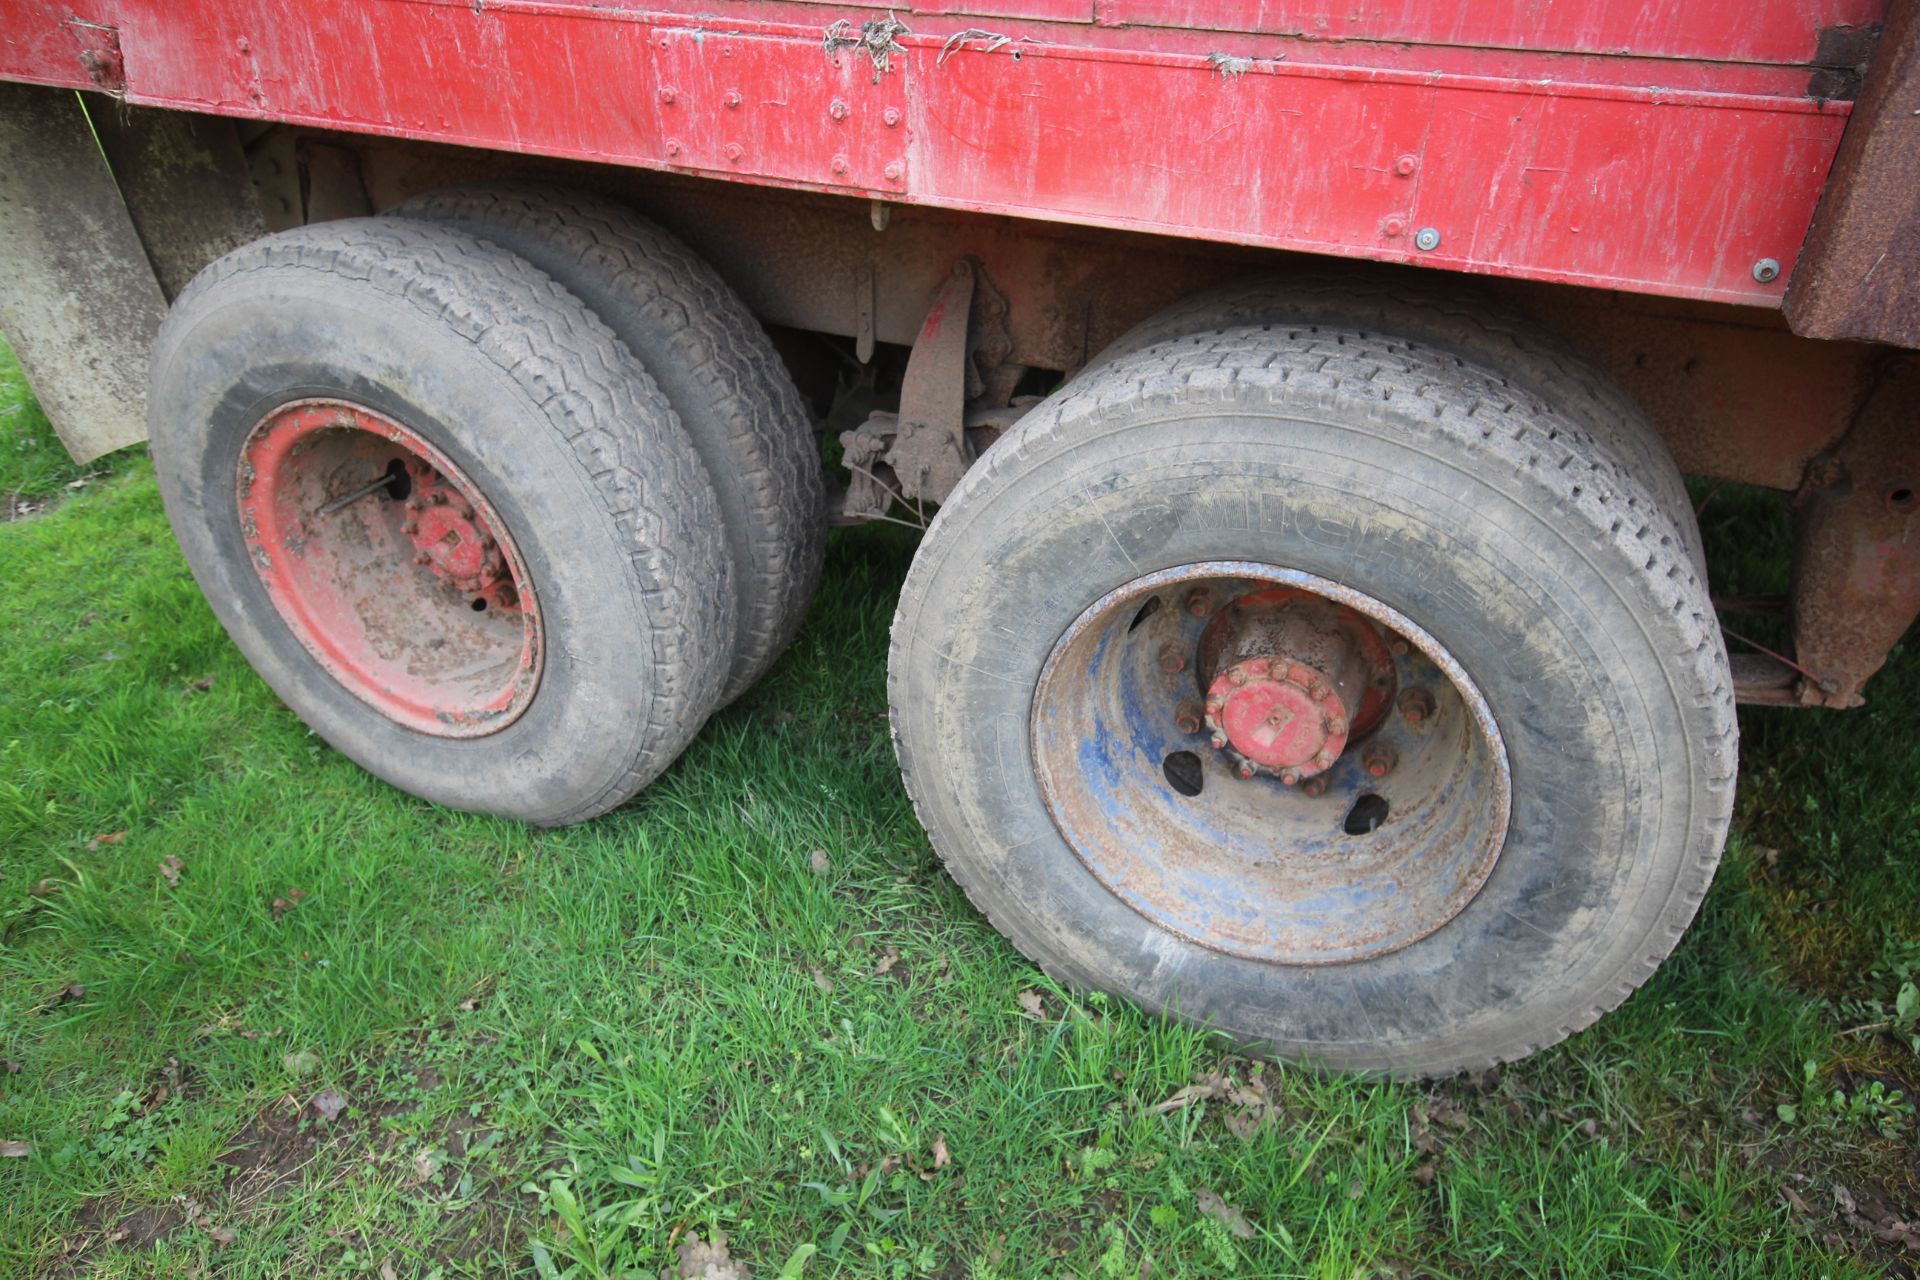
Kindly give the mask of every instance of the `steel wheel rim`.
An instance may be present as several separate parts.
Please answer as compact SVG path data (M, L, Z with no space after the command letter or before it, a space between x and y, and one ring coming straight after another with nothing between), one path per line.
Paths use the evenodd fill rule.
M1462 911L1494 871L1511 817L1511 775L1505 746L1489 705L1459 661L1413 620L1364 593L1303 571L1245 561L1208 561L1145 574L1091 603L1061 634L1043 667L1032 701L1030 743L1037 782L1054 825L1076 857L1117 897L1160 928L1220 952L1280 965L1331 965L1389 954L1435 932ZM1206 669L1207 646L1218 664L1228 657L1208 635L1225 625L1236 640L1270 635L1227 611L1232 604L1258 619L1337 630L1352 679L1315 681L1313 664L1257 657ZM1223 724L1248 698L1273 712L1258 728L1282 725L1270 738L1299 754L1342 740L1329 765L1315 765L1318 753L1289 769L1284 749L1255 762L1237 750L1264 751L1243 723ZM1371 830L1351 831L1362 795L1386 806ZM1377 631L1393 665L1387 673L1351 619ZM1321 715L1317 737L1287 738L1297 715ZM1365 713L1385 676L1388 705L1368 722ZM1198 757L1198 774L1176 756ZM1195 592L1212 592L1201 611Z
M283 623L313 658L352 695L398 725L439 738L473 738L499 732L523 714L538 691L543 663L543 630L537 594L523 557L505 524L479 488L440 450L392 418L366 407L335 399L306 399L276 408L252 429L242 448L235 483L247 555Z

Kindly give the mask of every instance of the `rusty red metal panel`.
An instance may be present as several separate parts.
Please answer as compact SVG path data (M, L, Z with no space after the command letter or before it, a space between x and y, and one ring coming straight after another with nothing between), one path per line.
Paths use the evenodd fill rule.
M1865 90L1844 137L1807 242L1803 264L1787 301L1787 314L1796 331L1810 337L1863 339L1920 348L1920 0L1898 0L1876 54Z
M1725 27L1714 43L1704 19L1686 18L1686 41L1627 27L1627 0L1557 0L1523 23L1468 3L1379 3L1342 10L1337 40L1275 28L1246 33L1248 7L1190 0L1185 28L1126 25L1128 9L1107 6L1102 26L1063 0L938 0L950 13L904 10L884 69L858 41L835 47L829 33L892 20L885 11L783 0L723 0L698 12L607 9L579 0L345 0L323 7L287 0L88 0L82 18L118 39L129 101L976 210L1618 289L1777 307L1847 115L1846 103L1808 96L1807 50L1822 22L1872 19L1879 0L1719 0L1694 6ZM0 0L0 78L90 84L66 22L77 15L51 0Z

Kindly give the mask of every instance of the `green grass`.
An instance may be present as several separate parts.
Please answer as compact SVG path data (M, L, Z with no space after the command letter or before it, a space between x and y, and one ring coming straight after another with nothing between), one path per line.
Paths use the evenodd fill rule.
M4 334L0 336L0 522L32 512L70 486L80 488L125 467L129 461L145 452L143 448L104 458L82 467L71 461L38 403L34 400Z
M0 1159L0 1276L657 1274L689 1234L723 1233L760 1276L1144 1276L1387 1276L1867 1276L1901 1255L1870 1233L1878 1209L1914 1218L1914 1113L1883 1095L1920 1077L1913 1045L1897 1023L1900 985L1920 967L1918 657L1900 652L1860 713L1749 713L1737 835L1700 921L1670 963L1622 1009L1562 1047L1483 1078L1418 1088L1254 1067L1122 1005L1058 992L994 933L939 870L902 794L883 723L886 626L913 544L900 529L836 534L820 602L794 650L745 703L719 716L664 780L615 815L559 833L435 810L377 783L309 734L250 673L210 615L173 547L145 461L0 529L5 642L0 654L0 1141L30 1143L31 1155ZM1745 590L1763 588L1781 539L1765 498L1717 501L1708 528ZM1219 1072L1239 1095L1161 1109L1180 1088Z

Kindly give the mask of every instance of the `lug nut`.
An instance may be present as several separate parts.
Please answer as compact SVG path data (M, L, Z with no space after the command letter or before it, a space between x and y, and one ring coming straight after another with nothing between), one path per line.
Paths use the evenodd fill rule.
M1398 700L1398 707L1402 717L1410 724L1419 724L1431 720L1435 714L1436 708L1433 697L1427 689L1415 687L1403 691Z
M1336 737L1345 735L1349 730L1350 726L1348 721L1341 717L1334 717L1327 720L1326 730L1329 735Z
M1214 612L1213 594L1209 588L1198 587L1189 592L1185 600L1185 607L1188 613L1197 618L1207 618Z
M1308 777L1301 784L1302 793L1311 798L1316 798L1324 794L1328 789L1329 781L1326 775L1322 773Z
M1236 773L1242 780L1250 780L1256 775L1256 769L1252 761L1242 760L1236 767Z
M1368 745L1362 754L1362 764L1368 774L1375 778L1382 778L1391 773L1397 763L1397 752L1388 744L1376 742Z
M1407 656L1411 651L1410 643L1402 636L1396 633L1389 633L1387 637L1387 646L1391 654L1395 656Z
M1217 750L1225 748L1228 744L1228 736L1222 732L1216 732L1212 735L1211 742L1212 747Z
M1197 702L1189 701L1180 704L1176 712L1176 724L1182 734L1198 734L1204 726L1204 720L1202 710Z
M1299 784L1301 776L1298 770L1292 767L1281 770L1278 776L1282 784L1289 787ZM1250 774L1243 774L1243 776L1250 776Z
M1177 643L1169 643L1160 650L1159 663L1163 671L1170 673L1177 673L1183 670L1187 663L1187 654L1184 646Z

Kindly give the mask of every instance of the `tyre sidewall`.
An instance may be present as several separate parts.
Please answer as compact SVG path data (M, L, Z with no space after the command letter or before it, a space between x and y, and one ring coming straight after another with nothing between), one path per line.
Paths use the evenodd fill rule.
M1077 402L1030 455L998 469L942 513L896 623L895 706L915 709L899 726L901 750L911 787L935 843L993 922L1065 979L1115 992L1285 1056L1410 1074L1523 1055L1611 1007L1684 926L1713 863L1692 858L1692 831L1726 821L1723 807L1703 801L1689 692L1676 686L1661 602L1637 586L1617 547L1554 518L1555 497L1524 475L1499 476L1460 444L1386 407L1267 395L1237 383L1209 397L1184 384L1116 407ZM1507 842L1487 884L1456 918L1422 941L1383 957L1344 965L1280 967L1214 952L1153 925L1106 890L1057 834L1035 781L1029 735L1031 692L1056 637L1095 599L1139 575L1196 561L1261 560L1351 584L1416 620L1464 665L1492 707L1512 765L1514 804Z
M330 744L396 787L448 806L557 821L620 786L649 720L646 663L630 653L649 633L643 604L627 573L616 519L558 428L516 383L470 341L428 316L309 271L228 280L183 323L169 328L156 352L151 409L152 449L170 521L200 587L236 644L275 692ZM387 414L444 452L481 489L517 543L539 598L545 654L538 692L523 714L500 732L455 740L419 733L389 720L339 685L286 626L248 560L238 512L235 467L253 426L283 404L307 398L341 398Z

